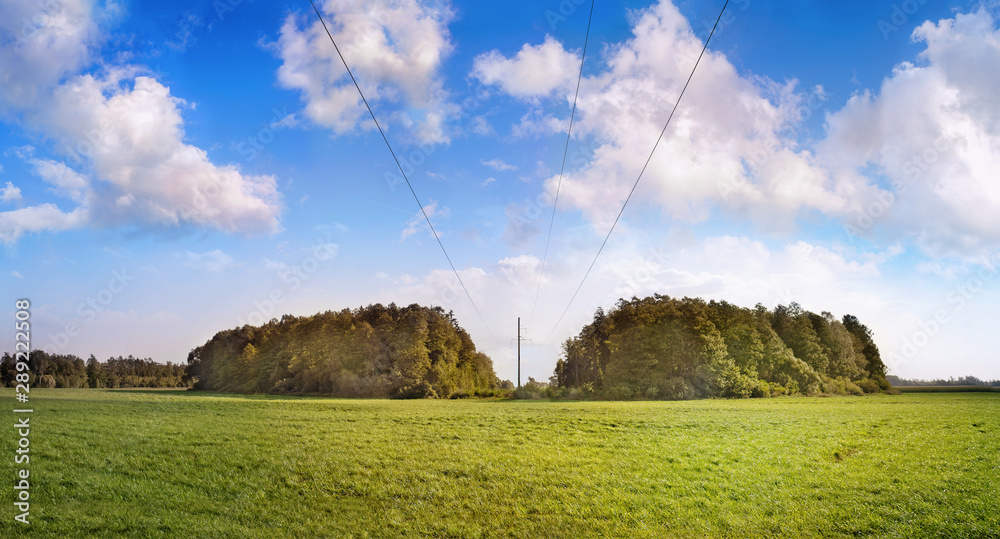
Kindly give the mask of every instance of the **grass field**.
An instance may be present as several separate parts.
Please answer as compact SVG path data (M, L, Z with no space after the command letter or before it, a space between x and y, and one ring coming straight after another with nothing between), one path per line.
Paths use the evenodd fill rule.
M2 431L8 488L0 534L4 537L502 537L1000 537L1000 393L907 394L895 396L667 402L375 401L218 395L173 391L33 390L31 425L32 524L28 528L13 521L14 428ZM13 410L12 390L5 389L0 396Z

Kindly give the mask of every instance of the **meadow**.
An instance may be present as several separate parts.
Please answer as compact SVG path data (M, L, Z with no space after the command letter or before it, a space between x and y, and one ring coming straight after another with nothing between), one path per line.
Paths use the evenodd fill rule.
M3 537L513 537L1000 537L1000 393L929 393L859 397L746 399L669 402L570 402L483 400L356 400L207 394L180 390L51 390L31 391L31 526L13 521L14 428L2 432L7 490L0 533ZM14 409L13 391L3 389L0 397Z

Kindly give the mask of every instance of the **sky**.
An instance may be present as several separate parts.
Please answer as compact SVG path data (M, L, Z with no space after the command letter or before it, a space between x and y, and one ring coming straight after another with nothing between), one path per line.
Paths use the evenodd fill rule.
M129 354L177 363L220 330L282 317L383 303L436 305L453 312L503 379L516 379L517 317L523 326L522 378L549 379L565 340L619 299L656 293L768 306L797 302L810 311L854 315L871 328L890 373L907 378L1000 377L996 322L1000 312L1000 3L993 1L731 1L662 140L655 145L723 2L599 1L594 7L564 175L560 175L591 5L585 0L484 2L433 0L330 0L317 3L471 298L467 297L308 2L188 1L1 0L0 5L0 314L13 322L15 299L31 300L32 348L99 358ZM649 166L587 280L569 303L655 144ZM14 329L0 335L0 347L13 350Z

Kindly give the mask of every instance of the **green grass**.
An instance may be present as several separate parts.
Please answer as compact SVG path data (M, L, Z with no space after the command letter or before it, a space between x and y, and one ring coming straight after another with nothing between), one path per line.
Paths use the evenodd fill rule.
M0 536L63 537L765 537L1000 537L1000 393L912 394L893 396L663 402L381 401L217 395L175 391L32 390L31 528L13 522L13 489L7 488ZM13 485L15 431L1 430L7 485ZM11 389L0 396L13 409Z

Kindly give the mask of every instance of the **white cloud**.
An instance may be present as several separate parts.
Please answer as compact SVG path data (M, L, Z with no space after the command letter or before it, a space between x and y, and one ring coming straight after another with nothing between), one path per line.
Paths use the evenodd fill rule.
M12 244L25 234L41 232L57 232L82 227L88 220L89 216L86 208L78 207L70 212L64 212L51 202L10 211L0 212L0 242L7 244Z
M69 198L77 202L83 202L85 193L90 183L87 178L70 168L64 163L46 159L31 159L27 162L33 166L35 174L47 183L53 186L53 191L58 195Z
M482 187L488 186L490 184L496 181L496 178L492 177L487 177L481 184Z
M993 16L985 9L936 22L925 22L913 32L913 41L927 45L919 59L923 65L904 62L884 81L878 92L866 92L853 96L843 109L827 117L828 137L820 144L819 155L846 175L857 175L864 167L874 166L885 179L861 178L865 196L857 196L849 222L853 226L871 221L868 227L893 239L908 238L934 253L971 253L1000 244L1000 182L995 181L1000 162L1000 98L995 89L1000 86L1000 31Z
M498 86L510 95L524 99L529 99L548 96L560 89L566 90L574 83L579 72L580 57L565 50L560 42L547 35L541 45L526 44L511 58L505 58L497 49L475 57L472 74L484 84Z
M405 108L415 108L422 117L412 118L408 112L397 112L403 124L412 123L414 136L421 142L447 143L449 139L444 124L458 109L448 102L439 71L443 60L454 49L447 26L453 16L450 7L441 3L421 2L417 0L377 0L363 3L351 0L330 0L320 4L330 30L370 103L405 102ZM275 48L283 63L278 70L278 80L283 87L300 91L305 105L304 115L310 120L339 134L353 132L360 124L368 126L367 112L342 63L321 24L310 12L303 15L289 15L282 26Z
M11 272L10 275L15 278L23 278L23 276L19 271L15 270Z
M24 18L32 20L35 9L27 2L9 2L0 7L0 27L15 44L0 51L0 71L26 74L0 81L0 109L17 114L26 128L53 142L51 146L64 155L62 160L31 157L32 149L20 149L17 154L34 166L34 172L61 196L68 197L79 205L67 214L50 204L23 209L22 213L0 212L0 237L10 243L26 232L46 230L52 231L92 224L136 226L206 226L239 233L273 232L279 229L280 206L275 177L242 175L236 166L215 166L202 149L185 143L181 109L188 105L153 78L140 75L141 67L102 64L96 74L74 75L90 62L90 49L100 34L91 16L96 9L90 2L59 0L45 3L40 27L18 37ZM116 13L117 4L107 8Z
M829 176L810 153L798 150L783 128L799 120L796 110L804 98L795 88L795 81L782 85L760 77L742 77L724 55L710 50L703 58L673 121L645 172L635 199L656 205L675 218L693 221L706 220L713 205L724 205L736 211L771 219L776 215L794 215L802 208L813 208L836 214L845 206ZM574 134L592 142L587 159L571 168L562 180L561 201L580 209L602 230L613 219L642 168L703 45L674 5L665 0L633 14L632 38L608 46L604 69L582 80ZM515 97L546 96L555 89L538 81L533 88L511 86L520 68L535 65L536 75L549 75L565 84L579 67L579 58L565 51L557 41L549 38L537 49L526 45L512 60L493 53L484 57L472 74L486 77ZM513 128L516 136L543 136L565 131L568 121L533 107ZM553 192L557 179L554 175L546 181L546 189ZM549 66L542 60L557 59L561 66ZM786 182L794 169L794 185Z
M517 167L509 164L498 158L493 158L495 159L481 161L481 164L485 165L494 169L498 171L502 171L517 170Z
M74 73L89 63L92 47L99 35L98 27L92 19L93 2L88 0L55 0L43 2L32 0L10 0L0 3L0 42L5 43L0 49L0 72L17 76L0 76L0 115L9 115L41 105L47 91L68 74Z
M228 232L272 232L279 229L280 199L274 176L244 176L235 165L217 166L210 162L205 151L184 142L183 120L180 113L183 101L172 96L168 88L150 77L136 77L131 88L118 88L114 75L104 80L85 74L56 89L51 107L37 114L37 120L63 146L84 147L89 151L84 156L103 185L99 195L95 193L89 200L101 222L110 224L133 223L167 226L190 224L215 227ZM84 139L82 133L91 135Z
M0 201L7 203L20 201L22 199L21 190L12 184L9 180L4 187L0 188Z
M166 42L167 46L181 53L185 52L196 40L195 31L204 26L205 22L201 20L198 16L192 13L185 13L178 21L174 35L174 39Z
M740 74L723 53L707 51L632 200L632 205L649 204L672 218L696 223L709 218L715 208L769 225L789 226L805 212L816 211L887 245L905 239L935 253L974 253L1000 244L1000 183L994 180L1000 163L1000 50L998 23L986 8L920 26L913 33L914 41L927 46L914 63L905 62L896 67L877 92L860 92L827 118L826 134L818 143L800 144L795 130L804 120L803 110L815 110L793 80L782 85L767 78ZM582 81L574 133L592 146L583 165L572 166L563 179L560 203L581 210L600 231L607 229L638 176L702 47L686 20L669 0L635 12L631 39L607 46L605 68ZM511 59L494 52L482 56L471 74L496 84L512 96L540 98L554 91L538 81L535 89L513 86L523 65L544 65L544 58L561 58L565 66L551 69L558 81L575 65L560 44L548 37L543 47L526 46ZM546 136L565 130L566 121L533 104L513 130L517 136ZM817 86L809 91L823 100L826 92ZM546 179L546 190L553 190L557 177Z
M210 252L198 253L187 251L175 255L185 267L202 271L213 272L220 272L234 265L234 259L229 255L220 250L208 251Z
M491 136L496 134L496 131L484 116L477 116L472 119L472 132L481 136Z

